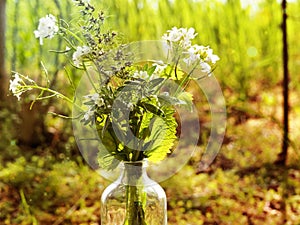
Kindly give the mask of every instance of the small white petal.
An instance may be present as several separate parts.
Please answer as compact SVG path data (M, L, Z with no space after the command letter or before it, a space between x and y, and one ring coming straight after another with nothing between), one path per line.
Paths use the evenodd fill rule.
M207 63L203 62L199 65L201 66L201 71L206 73L210 73L211 71L211 66Z

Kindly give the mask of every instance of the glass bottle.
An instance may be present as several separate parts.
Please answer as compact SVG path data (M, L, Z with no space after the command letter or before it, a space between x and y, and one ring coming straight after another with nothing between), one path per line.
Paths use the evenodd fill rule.
M146 169L147 167L147 161L139 161L135 162L125 162L121 163L121 172L119 178L105 189L101 198L101 225L167 225L167 204L165 192L159 184L148 177Z

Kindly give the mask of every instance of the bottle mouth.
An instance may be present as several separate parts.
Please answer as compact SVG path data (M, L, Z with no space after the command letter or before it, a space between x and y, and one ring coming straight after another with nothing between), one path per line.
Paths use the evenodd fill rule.
M144 168L148 167L148 160L146 159L138 161L122 161L121 164L121 168L125 168L123 167L129 168L127 167L131 168L140 167L138 168L142 167Z

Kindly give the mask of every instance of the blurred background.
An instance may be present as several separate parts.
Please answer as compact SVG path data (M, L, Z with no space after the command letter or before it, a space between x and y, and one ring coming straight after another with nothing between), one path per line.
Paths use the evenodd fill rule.
M177 174L161 184L167 193L168 201L168 219L170 225L266 225L300 225L300 53L299 29L300 23L300 0L288 1L286 9L289 65L289 138L287 152L283 148L283 56L282 2L274 0L247 1L229 0L111 0L109 1L95 1L98 9L104 11L107 17L106 25L117 31L126 42L145 40L159 40L165 31L174 27L194 27L198 33L197 44L209 45L221 59L214 73L222 88L227 108L227 128L222 148L211 166L205 171L199 171L200 153L195 153L187 165ZM69 83L65 73L66 69L75 81L79 81L81 74L70 67L66 66L68 60L61 55L50 53L49 50L64 49L63 43L57 39L46 40L42 48L32 32L37 28L39 18L50 13L67 21L76 23L76 8L71 1L12 0L8 1L0 0L1 17L0 48L0 79L1 83L0 126L0 224L14 225L40 224L51 225L68 224L95 225L100 224L100 197L103 190L109 183L100 176L85 163L76 146L72 131L71 121L47 113L52 112L70 116L71 107L56 99L36 103L30 111L30 105L34 98L34 93L22 95L21 101L8 94L8 81L11 76L11 71L17 71L34 79L40 83L46 82L45 74L41 69L41 60L48 70L51 86L72 97L73 89L66 87ZM199 109L201 132L199 136L199 145L205 148L210 132L210 111L204 95L194 100Z

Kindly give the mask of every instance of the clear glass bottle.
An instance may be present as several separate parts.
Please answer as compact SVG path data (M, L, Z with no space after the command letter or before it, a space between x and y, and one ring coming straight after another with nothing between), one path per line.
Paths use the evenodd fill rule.
M147 161L139 161L137 162L123 162L121 166L121 173L118 179L106 188L103 193L101 199L101 225L167 225L167 204L165 192L159 184L148 177L146 169L147 165Z

